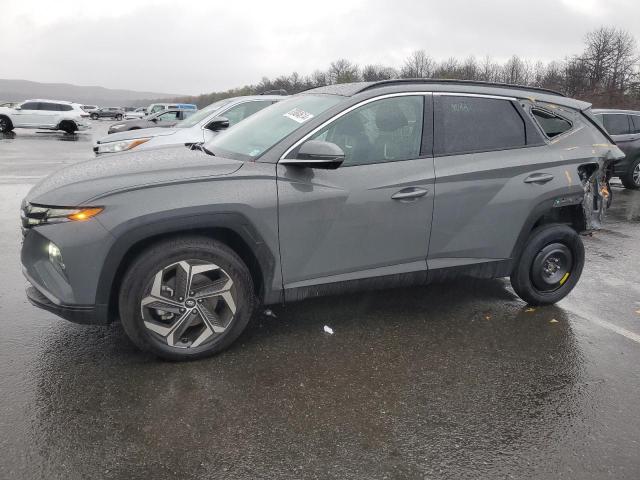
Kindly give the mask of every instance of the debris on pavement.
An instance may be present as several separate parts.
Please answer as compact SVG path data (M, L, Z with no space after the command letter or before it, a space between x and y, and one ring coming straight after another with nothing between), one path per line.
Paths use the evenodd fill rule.
M525 308L525 313L535 312L536 309L531 307L530 307L526 309Z
M549 323L558 323L558 320L555 319L551 319Z
M277 318L277 315L270 309L265 309L263 312L264 315L268 317Z
M324 327L324 332L325 332L332 335L334 334L334 332L332 328L326 325Z

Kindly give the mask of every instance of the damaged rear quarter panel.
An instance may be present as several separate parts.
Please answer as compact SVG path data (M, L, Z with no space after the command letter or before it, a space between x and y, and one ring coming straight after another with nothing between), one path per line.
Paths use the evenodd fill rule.
M600 228L604 219L610 194L607 178L607 172L610 166L615 160L625 156L616 145L593 125L583 113L555 106L555 111L571 120L574 124L574 128L568 133L550 141L550 147L557 152L562 160L570 160L572 165L575 165L575 170L566 174L568 186L571 186L573 179L573 172L577 175L584 192L582 207L586 231L596 230Z

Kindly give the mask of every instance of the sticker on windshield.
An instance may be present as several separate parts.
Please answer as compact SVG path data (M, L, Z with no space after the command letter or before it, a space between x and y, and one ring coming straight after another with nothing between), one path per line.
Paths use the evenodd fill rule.
M298 123L303 123L312 118L314 115L298 108L294 108L288 112L282 116L292 119Z

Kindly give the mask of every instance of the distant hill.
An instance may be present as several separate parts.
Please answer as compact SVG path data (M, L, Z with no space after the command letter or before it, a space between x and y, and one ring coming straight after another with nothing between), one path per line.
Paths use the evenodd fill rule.
M145 100L174 98L181 96L177 94L167 94L155 92L146 92L107 88L96 86L82 86L60 83L42 83L23 80L0 79L0 101L20 101L31 98L41 98L71 101L84 104L92 104L102 106L146 106Z

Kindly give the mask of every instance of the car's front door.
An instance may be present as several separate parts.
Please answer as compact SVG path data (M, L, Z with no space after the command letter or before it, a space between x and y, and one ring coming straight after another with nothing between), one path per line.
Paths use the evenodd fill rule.
M40 102L25 102L18 108L12 116L12 120L15 127L32 127L38 125L40 112L39 108Z
M434 197L434 170L432 154L432 111L430 95L411 94L389 96L365 102L340 114L305 140L321 140L337 144L346 154L345 162L336 170L278 165L279 230L284 288L294 295L293 289L311 287L330 283L382 276L399 281L424 278ZM288 154L286 158L295 158L297 147Z

